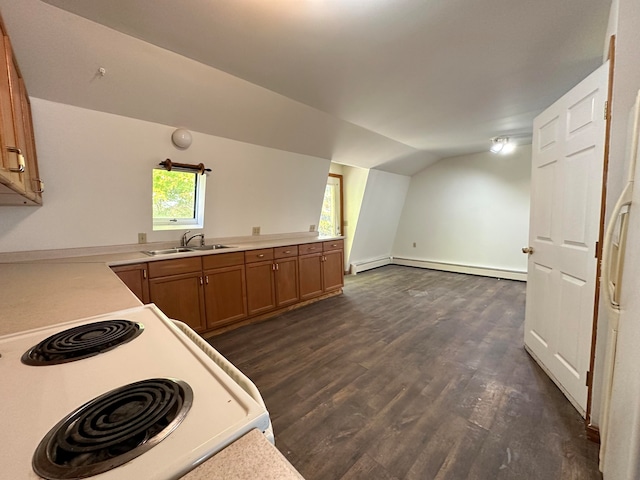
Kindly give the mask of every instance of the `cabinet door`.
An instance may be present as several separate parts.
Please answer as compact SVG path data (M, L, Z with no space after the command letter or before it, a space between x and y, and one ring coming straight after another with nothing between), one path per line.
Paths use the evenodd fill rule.
M149 288L147 269L147 263L143 264L136 264L112 267L112 269L131 291L145 304L150 303Z
M343 257L343 250L332 250L324 253L323 270L323 290L328 291L341 288L344 284Z
M234 266L205 271L205 296L207 328L211 329L243 319L247 316L246 280L245 273L245 266L244 264Z
M13 190L24 193L24 174L17 171L19 169L17 153L9 151L9 148L16 147L16 134L13 120L12 97L10 85L10 71L13 67L12 56L6 49L9 43L4 41L5 37L0 40L0 150L0 181L6 185L10 185Z
M205 331L205 326L203 284L201 273L189 273L149 279L150 299L170 318L182 321L198 332Z
M304 300L315 297L322 294L323 290L322 269L322 253L316 253L318 254L304 255L299 257L299 286L300 300Z
M265 262L247 263L246 267L247 297L248 315L256 315L276 308L275 297L274 274L274 263L270 260Z
M285 306L299 302L298 275L298 257L284 258L276 260L275 280L276 292L276 303L278 307Z
M26 168L28 176L27 180L26 189L28 197L32 199L38 204L42 204L42 193L44 190L44 185L40 178L36 150L30 101L28 95L23 79L19 78L20 93L20 97L22 105L22 122L25 135L25 144Z

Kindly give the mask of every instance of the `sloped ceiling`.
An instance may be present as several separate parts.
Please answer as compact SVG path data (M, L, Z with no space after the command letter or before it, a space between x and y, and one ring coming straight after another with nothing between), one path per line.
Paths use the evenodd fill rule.
M79 21L55 11L62 9L122 33L218 70L199 73L207 81L243 82L247 91L254 89L256 97L224 104L224 91L210 92L223 103L209 106L223 112L239 108L254 121L256 116L278 125L257 135L249 132L251 123L229 114L230 126L223 115L214 123L201 108L208 85L179 92L181 105L191 106L191 112L166 118L167 105L158 99L166 82L174 89L179 82L179 73L148 71L155 76L142 83L118 81L118 86L126 92L113 93L110 107L98 106L80 90L59 85L42 73L42 65L28 65L27 84L33 96L76 104L153 121L178 122L196 130L331 159L337 162L411 175L437 159L486 150L491 136L510 135L522 142L529 142L533 117L601 64L610 2L604 0L183 0L46 0L48 10L39 27L52 29L44 23L61 23L58 34L38 40L38 46L24 33L19 34L22 49L32 51L47 43L73 34ZM30 13L38 0L29 0L33 8L12 6L13 1L3 0L2 11L13 39L12 24ZM110 60L116 68L126 54L108 56L108 46L94 48L96 66ZM278 104L276 116L261 115L260 96ZM107 32L93 27L94 38L114 42ZM181 66L180 60L172 58L169 70ZM20 64L32 62L20 55ZM159 53L149 49L150 57Z

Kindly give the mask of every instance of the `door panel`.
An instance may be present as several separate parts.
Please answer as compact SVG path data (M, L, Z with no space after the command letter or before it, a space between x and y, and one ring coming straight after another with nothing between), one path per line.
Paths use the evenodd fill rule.
M587 391L585 379L589 365L591 332L596 275L596 244L600 228L600 212L605 136L604 103L607 97L608 63L601 67L535 119L532 155L532 172L530 238L533 254L529 256L525 332L525 346L583 415L586 409Z

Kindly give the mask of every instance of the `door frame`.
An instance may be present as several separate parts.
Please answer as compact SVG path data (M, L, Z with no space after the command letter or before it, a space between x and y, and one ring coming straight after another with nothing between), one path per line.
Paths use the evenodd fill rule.
M339 200L340 206L339 204L340 218L340 235L344 237L344 210L343 187L343 175L333 173L329 173L327 177L333 177L339 179Z
M601 284L601 275L602 249L605 230L606 204L611 128L611 112L615 63L615 44L616 36L612 35L609 40L608 58L609 62L609 79L607 97L607 107L605 121L605 131L602 188L600 219L600 228L596 256L597 260L594 299L591 346L587 387L587 401L585 415L585 428L587 437L596 443L600 443L599 427L593 425L591 416L593 397L593 379L595 363Z

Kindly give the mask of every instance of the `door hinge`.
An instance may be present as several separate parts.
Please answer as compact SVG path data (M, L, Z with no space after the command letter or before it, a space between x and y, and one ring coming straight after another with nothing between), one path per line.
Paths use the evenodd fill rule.
M585 377L585 385L588 387L592 385L592 375L591 371L587 371Z
M595 258L599 258L599 241L596 241L595 246L595 252L594 254Z
M607 99L604 103L604 119L607 120L608 118L608 101Z

